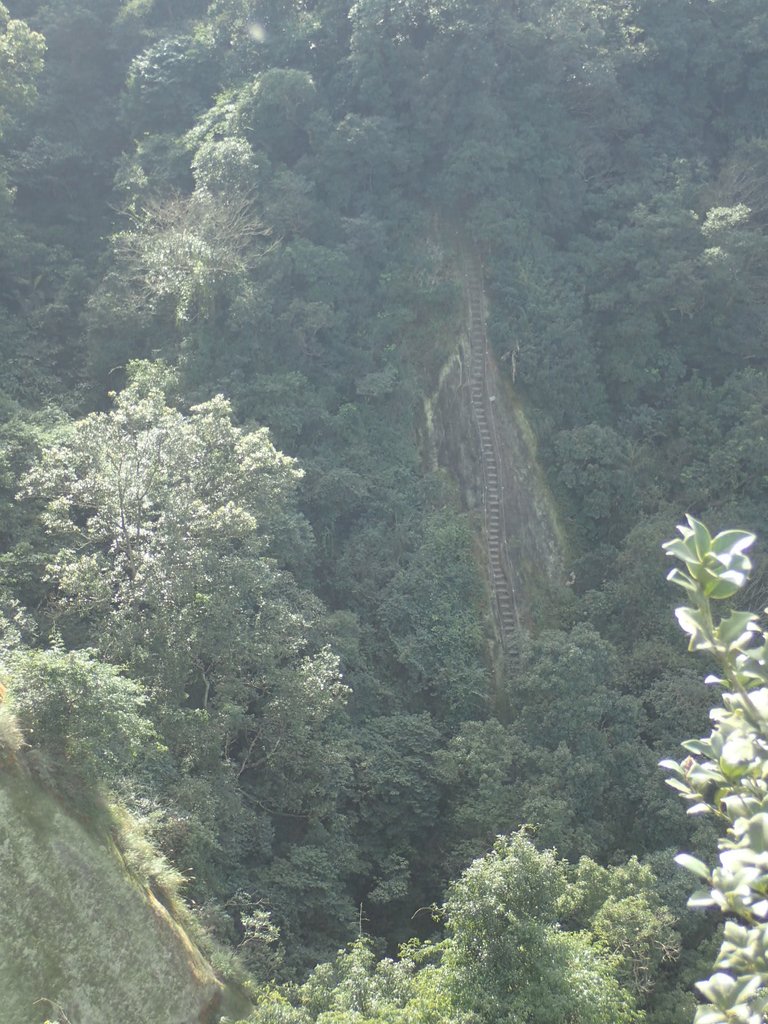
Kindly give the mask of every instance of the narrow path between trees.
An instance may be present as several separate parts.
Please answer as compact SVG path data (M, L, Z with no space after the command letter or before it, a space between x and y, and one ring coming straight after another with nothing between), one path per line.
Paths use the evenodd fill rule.
M503 468L496 419L496 396L490 393L488 368L489 353L485 322L486 312L481 263L475 253L464 253L464 272L469 308L470 376L469 380L472 412L478 434L483 476L483 506L490 581L493 594L495 614L503 647L506 651L511 648L516 630L520 623L506 541Z

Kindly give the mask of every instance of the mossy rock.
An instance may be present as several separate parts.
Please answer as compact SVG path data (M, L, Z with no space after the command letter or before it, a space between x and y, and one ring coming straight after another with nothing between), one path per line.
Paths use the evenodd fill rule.
M128 876L108 836L78 820L21 767L5 767L0 773L0 1024L39 1024L47 1019L69 1020L72 1024L186 1024L214 1021L222 993L220 983L178 923L150 892Z

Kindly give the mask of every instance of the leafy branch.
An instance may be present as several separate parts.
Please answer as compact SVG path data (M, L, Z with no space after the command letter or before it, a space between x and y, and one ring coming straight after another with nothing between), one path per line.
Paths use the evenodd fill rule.
M687 525L678 527L681 536L664 545L666 552L684 565L671 571L667 578L687 591L690 604L676 609L677 620L690 639L689 650L707 652L717 663L720 674L707 677L707 682L722 687L722 705L709 712L714 725L710 736L682 743L688 755L683 761L665 760L660 765L673 774L667 781L690 805L688 814L712 814L726 822L726 830L718 845L718 864L712 869L691 854L681 853L675 860L696 875L703 885L688 901L692 907L718 907L727 917L723 940L712 976L696 986L707 1002L697 1009L696 1024L761 1024L768 1009L768 752L768 637L752 612L733 611L718 618L712 602L730 599L746 585L752 566L746 553L756 538L748 532L731 530L712 536L704 525L689 516Z

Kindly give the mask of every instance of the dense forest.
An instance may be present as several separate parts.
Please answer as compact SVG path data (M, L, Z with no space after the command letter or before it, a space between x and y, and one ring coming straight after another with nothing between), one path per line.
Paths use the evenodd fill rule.
M709 818L689 817L657 767L689 736L706 733L711 696L675 625L662 545L687 511L719 530L735 524L768 538L768 10L754 0L6 0L0 7L0 559L0 753L21 751L28 769L64 806L121 820L123 855L180 914L218 975L250 1005L230 1012L256 1024L555 1024L683 1024L694 1018L694 982L709 972L719 941L717 916L685 909L691 882L671 859L681 848L711 858L718 830ZM437 456L428 405L464 331L466 254L482 267L489 344L507 402L524 422L559 547L552 566L529 564L514 639L506 643L493 613L480 514L456 468ZM768 595L768 567L759 555L744 601L762 609ZM59 1019L92 1024L64 1005Z

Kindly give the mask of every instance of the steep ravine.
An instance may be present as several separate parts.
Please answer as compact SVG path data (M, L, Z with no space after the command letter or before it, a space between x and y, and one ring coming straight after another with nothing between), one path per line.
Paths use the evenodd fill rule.
M474 513L484 552L489 592L498 640L507 652L513 645L516 628L528 625L537 602L545 600L548 588L562 581L561 537L555 506L537 460L535 437L511 384L497 366L485 332L486 306L481 263L473 250L464 249L458 268L464 297L464 321L457 332L456 348L441 369L433 393L425 399L425 413L432 457L437 464L449 471L457 482L465 508Z

